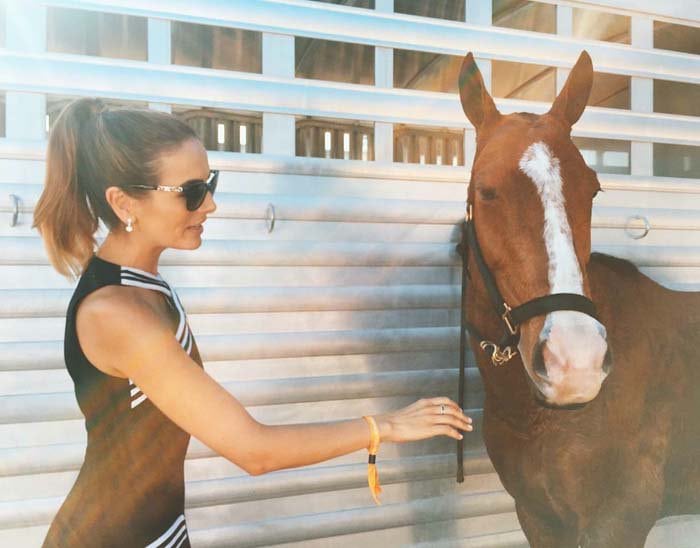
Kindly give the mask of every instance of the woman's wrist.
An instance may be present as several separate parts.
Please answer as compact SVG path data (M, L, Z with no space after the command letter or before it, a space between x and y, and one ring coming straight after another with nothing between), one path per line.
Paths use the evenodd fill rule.
M379 432L380 442L384 442L391 441L391 437L392 427L391 423L389 419L386 415L375 415L374 418L378 428Z

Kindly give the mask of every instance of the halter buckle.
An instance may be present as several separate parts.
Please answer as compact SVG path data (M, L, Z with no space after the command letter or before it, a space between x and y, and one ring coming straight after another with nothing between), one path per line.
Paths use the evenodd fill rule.
M504 302L503 304L505 311L502 315L502 318L505 324L511 335L517 335L517 326L515 327L513 326L511 316L510 318L511 307Z
M513 350L512 347L508 346L501 350L498 345L492 342L487 341L483 341L479 344L482 350L486 351L488 347L492 347L491 360L494 366L499 366L505 364L518 354L517 350Z
M465 215L465 219L467 222L471 221L473 216L472 205L470 202L467 206L467 210Z

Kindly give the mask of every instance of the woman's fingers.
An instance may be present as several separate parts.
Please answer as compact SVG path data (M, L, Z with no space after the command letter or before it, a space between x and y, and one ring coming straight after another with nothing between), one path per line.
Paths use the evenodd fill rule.
M442 415L449 414L461 418L470 422L472 421L471 417L467 416L460 408L455 409L451 407L446 407L442 408L438 405L439 406L431 406L427 409L431 414Z
M392 432L391 441L406 441L417 440L439 435L446 435L458 440L463 439L462 432L473 430L472 419L464 414L463 409L448 397L435 397L433 398L424 398L417 400L408 406L391 414Z
M460 407L454 401L449 398L445 397L436 397L432 398L426 398L428 405L439 405L443 404L451 407L456 410L460 410Z
M472 423L471 417L468 417L459 406L454 407L452 406L447 406L444 404L440 404L438 405L433 405L428 408L429 413L434 416L447 416L447 415L456 417L458 420L463 422L467 425Z
M473 425L465 420L459 417L455 416L451 414L446 414L442 415L438 414L436 415L432 415L433 424L447 424L459 429L470 431L473 429Z
M438 434L446 435L450 437L454 438L458 440L463 439L463 435L457 430L448 426L442 426L438 427Z
M433 398L427 398L419 400L415 403L419 403L422 408L429 407L435 407L439 410L441 405L445 405L445 412L451 409L460 414L464 416L464 412L457 403L449 398L445 397L435 397Z

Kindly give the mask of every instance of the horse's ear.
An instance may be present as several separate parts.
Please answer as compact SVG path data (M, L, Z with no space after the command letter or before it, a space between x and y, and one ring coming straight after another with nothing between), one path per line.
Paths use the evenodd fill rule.
M561 91L555 100L549 112L552 115L567 123L570 128L577 122L584 110L588 100L591 90L593 78L593 68L591 59L588 53L584 50L580 55L576 63L572 69Z
M477 131L487 122L499 116L500 115L491 96L486 89L484 83L482 76L471 52L464 57L459 76L459 90L462 107L467 117Z

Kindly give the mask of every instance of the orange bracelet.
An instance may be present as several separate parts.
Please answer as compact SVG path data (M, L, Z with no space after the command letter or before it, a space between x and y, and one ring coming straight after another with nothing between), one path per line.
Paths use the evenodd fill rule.
M376 456L380 442L379 430L373 417L371 416L362 416L369 424L371 436L368 450L369 454L368 461L368 484L373 498L377 506L381 504L378 497L379 494L382 490L379 481L378 472L376 466Z

